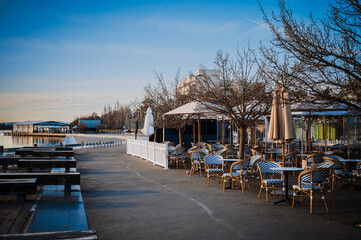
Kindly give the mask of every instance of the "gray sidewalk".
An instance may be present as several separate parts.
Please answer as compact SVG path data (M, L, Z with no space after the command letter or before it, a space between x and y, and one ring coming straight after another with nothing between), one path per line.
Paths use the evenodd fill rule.
M273 207L272 202L278 198L271 198L269 203L265 203L265 195L258 199L258 187L253 188L253 192L246 191L243 195L240 190L227 190L223 192L221 186L215 181L211 181L211 187L206 187L204 183L205 177L186 174L184 169L173 169L165 170L160 167L153 165L139 158L130 156L125 153L125 146L107 148L91 149L80 149L76 151L77 168L81 173L81 186L89 227L96 230L100 239L322 239L359 239L361 235L361 230L354 227L353 223L361 220L360 188L353 192L349 189L339 190L335 193L336 207L328 200L330 213L326 214L322 200L314 199L314 214L310 215L309 210L308 197L304 202L293 209L285 203Z

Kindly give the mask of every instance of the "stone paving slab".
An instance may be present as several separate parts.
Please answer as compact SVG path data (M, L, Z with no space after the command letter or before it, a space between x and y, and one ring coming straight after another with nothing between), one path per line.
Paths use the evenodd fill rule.
M81 186L89 227L96 230L100 239L319 239L358 239L361 235L361 230L354 227L354 223L361 222L361 190L352 191L348 189L339 190L335 191L336 207L328 200L330 212L326 214L322 200L314 199L314 214L309 215L309 201L307 200L293 209L288 204L271 205L280 198L270 198L269 204L265 200L265 195L258 199L258 187L252 186L253 191L242 194L239 189L222 191L222 186L212 179L210 188L204 184L205 178L198 175L188 175L184 169L173 169L165 170L139 158L130 156L125 153L125 146L102 149L80 149L76 151L77 167L82 177Z

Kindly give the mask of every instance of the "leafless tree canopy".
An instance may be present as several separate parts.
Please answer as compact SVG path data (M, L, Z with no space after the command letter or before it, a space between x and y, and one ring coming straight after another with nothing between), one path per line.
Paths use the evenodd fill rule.
M154 120L154 126L157 128L162 128L162 127L179 129L184 132L185 127L191 123L189 116L174 115L164 116L164 114L186 103L187 103L187 97L182 94L178 91L176 86L179 84L180 75L178 70L173 81L167 82L164 78L162 74L156 73L157 84L153 86L150 84L144 88L143 99L141 105L144 111L145 112L148 107L152 108Z
M191 95L195 99L199 99L204 100L204 105L215 112L233 121L240 133L240 156L243 158L246 129L254 124L257 119L269 112L271 105L272 95L270 85L263 75L259 66L256 61L256 57L252 50L248 48L249 49L239 50L236 57L232 59L229 54L225 54L221 51L218 52L214 62L219 73L219 77L215 78L211 76L206 75L195 85Z
M301 20L297 20L293 15L292 10L288 8L283 0L279 0L279 13L267 14L265 9L261 8L265 20L273 34L272 47L262 47L261 50L266 61L265 67L271 75L281 72L288 80L292 81L289 86L297 90L301 93L310 92L319 99L327 100L332 103L336 102L345 104L354 109L361 111L361 86L360 41L361 7L358 0L337 0L329 6L328 15L322 19L316 19L311 15L307 21ZM299 97L304 97L304 94L299 94Z

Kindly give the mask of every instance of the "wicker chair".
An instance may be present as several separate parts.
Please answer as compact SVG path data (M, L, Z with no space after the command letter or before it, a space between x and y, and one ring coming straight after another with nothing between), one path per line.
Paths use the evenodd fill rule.
M276 171L269 169L271 168L280 167L282 166L278 163L273 161L258 161L257 166L260 178L261 185L258 198L260 198L261 197L262 189L266 189L266 199L267 203L269 201L268 196L268 190L271 189L273 190L273 194L275 197L275 190L278 189L282 189L282 186L276 188L276 186L282 185L286 182L284 180L279 178L275 178L275 175L280 175L282 171Z
M214 154L210 154L205 156L205 164L206 180L205 185L206 183L208 187L209 186L211 177L217 177L218 184L219 182L220 184L219 178L223 176L224 170L222 169L223 163L224 162L220 160L223 159L222 156Z
M201 176L202 174L202 166L204 163L204 159L205 153L201 151L193 150L188 153L191 163L191 173L195 174L195 171L199 171Z
M326 180L325 189L329 194L330 192L331 199L334 205L335 205L335 201L333 195L333 180L334 168L334 164L333 162L329 162L325 161L325 162L320 163L316 165L312 168L317 169L323 168L324 169L329 169L329 173Z
M312 202L315 195L315 193L320 193L325 205L326 210L328 213L328 208L326 200L325 191L325 187L329 173L329 169L317 168L319 169L310 168L312 169L305 170L300 173L298 179L298 184L293 186L293 197L292 208L294 207L295 197L301 194L301 203L304 195L309 196L310 198L310 214L312 214L313 206Z
M240 182L240 173L236 171L241 170L242 170L243 166L243 161L245 160L239 160L241 161L237 161L231 164L230 168L230 172L225 173L224 172L222 176L223 186L223 191L225 191L226 183L226 182L230 181L231 187L233 190L234 188L234 184L235 182L238 183Z
M310 168L312 167L316 164L322 163L323 161L324 154L322 153L313 153L315 154L311 154L306 157L307 167Z
M347 178L348 182L349 180L352 185L352 172L347 171L346 166L346 164L340 161L344 158L342 158L336 155L329 155L323 157L324 161L334 162L333 181L333 185L332 190L334 189L334 185L337 181L339 183L339 187L342 188L342 183L343 179Z
M185 163L186 159L186 152L184 148L176 148L172 150L169 157L169 165L170 165L174 164L176 167L177 168L180 163L182 164L185 169L186 167Z
M222 150L218 150L215 154L220 155L224 158L227 158L227 149L220 149Z
M243 168L239 170L240 176L241 185L242 189L242 193L246 192L244 191L246 183L247 183L250 192L251 191L252 191L250 186L249 183L250 179L251 181L252 179L255 186L255 181L256 179L259 180L259 175L257 169L257 163L262 160L262 157L260 156L253 156L245 159L243 164Z

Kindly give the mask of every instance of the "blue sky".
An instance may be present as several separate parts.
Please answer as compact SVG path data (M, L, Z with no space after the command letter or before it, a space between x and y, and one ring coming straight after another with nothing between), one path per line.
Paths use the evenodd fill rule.
M257 48L261 39L266 45L271 36L263 20L256 0L220 1L94 1L78 1L0 0L0 121L51 120L71 121L77 116L85 115L95 112L101 114L105 105L113 105L117 100L124 105L130 103L137 98L142 98L143 87L150 83L156 83L154 71L161 73L168 79L172 79L179 68L183 77L190 72L195 72L201 64L212 70L217 49L232 53L239 47L251 46ZM304 18L311 12L317 16L323 16L326 12L328 1L291 0L287 2L293 10L295 15ZM276 0L263 0L262 3L268 12L277 9Z

